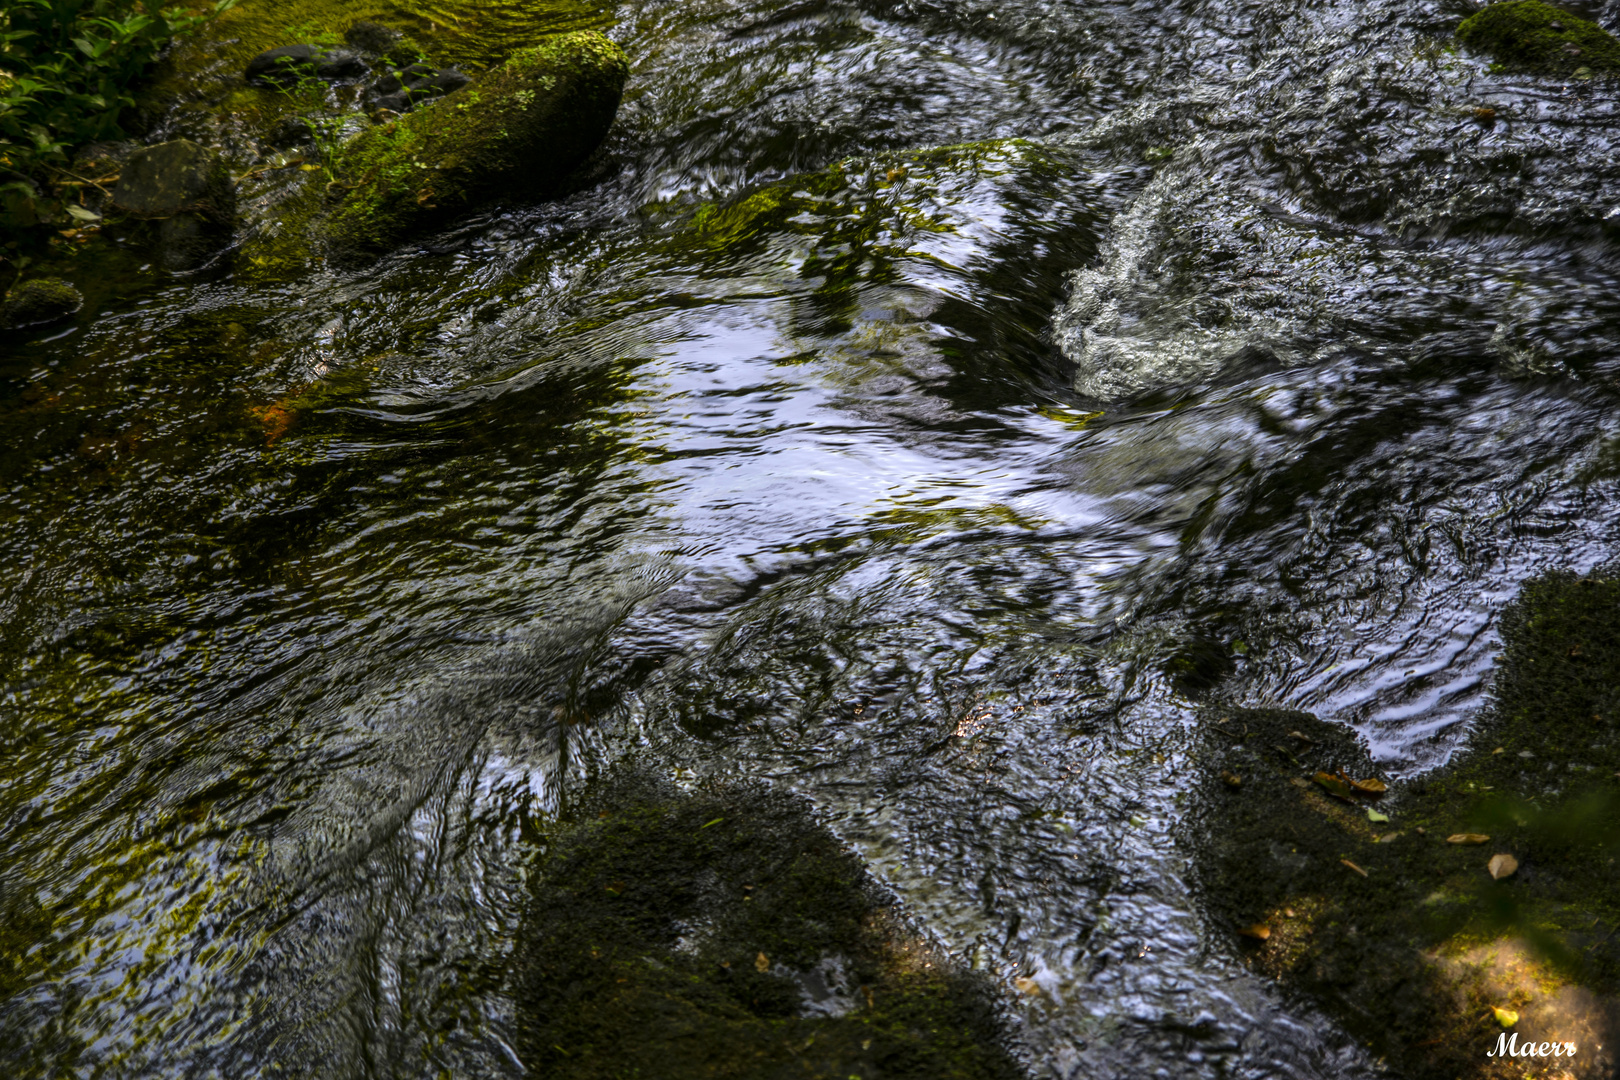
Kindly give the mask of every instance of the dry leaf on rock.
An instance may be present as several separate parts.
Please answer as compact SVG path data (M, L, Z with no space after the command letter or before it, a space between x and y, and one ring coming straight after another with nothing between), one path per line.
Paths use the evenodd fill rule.
M1348 782L1358 793L1373 795L1383 794L1387 790L1387 786L1383 781L1376 779L1367 779L1363 780L1352 780Z
M1270 927L1264 923L1258 923L1252 925L1239 927L1237 931L1240 935L1263 941L1269 939L1271 932Z
M1318 772L1314 774L1313 781L1334 795L1348 798L1354 790L1347 781L1340 777L1324 772Z
M1490 839L1489 835L1474 833L1457 833L1447 837L1447 843L1462 845L1477 845L1487 843Z
M1353 862L1347 859L1341 859L1340 861L1343 865L1364 878L1368 877L1368 872Z
M758 953L755 962L756 970L762 973L767 972L770 967L770 963L766 955L762 951Z
M1510 854L1495 854L1488 863L1488 869L1493 879L1499 880L1513 875L1518 869L1517 860Z

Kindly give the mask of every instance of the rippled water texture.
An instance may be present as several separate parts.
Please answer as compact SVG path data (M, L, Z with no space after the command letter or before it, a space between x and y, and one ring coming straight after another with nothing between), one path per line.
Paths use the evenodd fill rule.
M560 19L605 27L636 65L619 123L589 184L554 206L508 206L368 269L266 284L220 275L106 282L71 330L0 345L0 664L0 1037L12 1076L516 1077L502 964L516 925L526 831L605 765L629 757L683 775L759 775L809 795L945 944L1013 986L1036 1076L1345 1077L1376 1070L1328 1023L1256 979L1202 931L1175 835L1199 697L1300 707L1355 727L1397 774L1443 762L1485 694L1497 609L1539 567L1589 568L1616 553L1618 105L1614 84L1500 76L1448 44L1464 6L1418 3L753 3L628 4Z

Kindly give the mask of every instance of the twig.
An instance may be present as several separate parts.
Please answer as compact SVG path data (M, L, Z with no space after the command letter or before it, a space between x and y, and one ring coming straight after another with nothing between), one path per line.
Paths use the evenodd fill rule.
M70 171L46 164L45 167L50 170L70 177L81 182L95 187L110 197L112 193L96 181L78 175ZM116 180L120 174L115 174L102 178L105 180Z

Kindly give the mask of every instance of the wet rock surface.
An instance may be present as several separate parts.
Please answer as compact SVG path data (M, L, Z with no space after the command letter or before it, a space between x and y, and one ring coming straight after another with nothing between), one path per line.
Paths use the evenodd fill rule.
M113 192L113 205L119 210L138 217L157 219L184 213L196 213L222 223L229 221L234 207L234 187L227 165L217 151L188 140L175 140L136 150L123 164L119 181Z
M149 231L155 238L161 262L167 269L182 270L197 266L229 241L233 229L236 200L235 186L228 165L218 151L187 140L175 140L135 150L122 165L118 183L112 194L113 209L152 223Z
M1491 711L1480 720L1467 751L1447 768L1378 793L1380 770L1346 729L1297 712L1227 708L1206 714L1207 767L1188 839L1215 923L1252 967L1316 997L1406 1076L1421 1080L1545 1076L1602 1080L1620 1064L1620 946L1612 931L1620 922L1620 682L1620 578L1555 574L1529 582L1504 619L1505 652L1498 668ZM1578 1052L1542 1060L1487 1055L1505 1029L1524 1043L1571 1042Z
M249 84L290 89L303 79L313 78L334 82L347 81L362 78L369 73L369 66L362 57L353 52L311 44L297 44L266 50L249 61L244 74Z
M524 1059L528 1069L571 1080L637 1075L672 1080L755 1077L844 1079L855 1076L901 1080L1011 1080L1024 1074L1013 1059L991 987L929 946L898 914L894 900L870 879L860 861L810 816L808 805L757 786L725 785L687 793L647 778L629 775L600 786L571 816L574 823L547 832L514 969Z
M70 283L57 279L34 279L15 286L0 303L0 329L22 329L47 325L64 320L79 311L83 304L83 296Z
M401 113L426 100L452 92L472 83L472 77L454 68L437 69L427 64L418 62L384 75L371 86L368 101L372 108L386 109L395 113Z

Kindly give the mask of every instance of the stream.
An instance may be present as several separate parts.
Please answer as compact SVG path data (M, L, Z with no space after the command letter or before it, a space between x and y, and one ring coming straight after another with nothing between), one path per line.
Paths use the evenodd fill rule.
M1412 0L1309 2L634 0L606 9L559 6L551 29L597 26L625 48L633 74L609 142L571 195L552 204L505 204L370 265L272 282L220 269L154 277L110 261L77 322L0 345L0 935L0 1071L20 1077L510 1078L522 1075L502 970L520 921L529 837L593 777L626 760L677 778L754 777L805 795L940 944L1005 987L1032 1077L1373 1078L1386 1070L1314 1008L1250 972L1201 916L1179 831L1200 708L1226 702L1299 708L1355 729L1394 777L1443 765L1487 697L1498 611L1538 570L1592 570L1620 553L1619 95L1614 82L1494 74L1450 38L1468 5ZM1620 30L1620 0L1580 10ZM150 139L188 133L177 112Z

